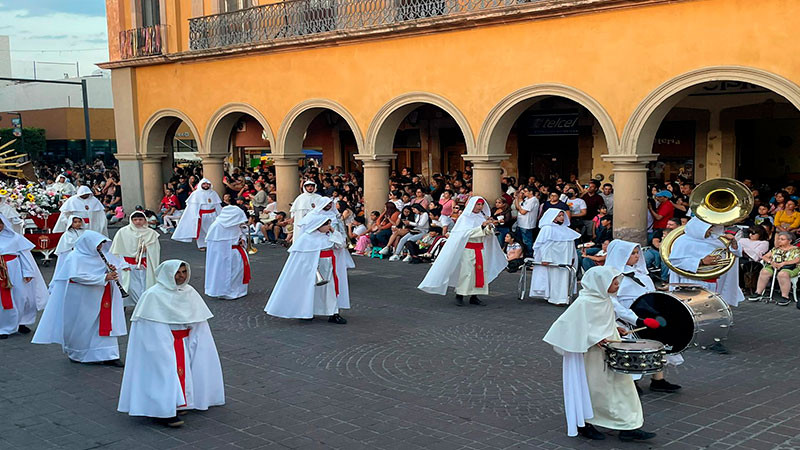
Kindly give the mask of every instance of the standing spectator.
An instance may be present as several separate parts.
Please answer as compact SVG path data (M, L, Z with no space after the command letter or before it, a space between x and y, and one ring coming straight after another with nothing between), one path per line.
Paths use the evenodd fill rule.
M495 225L495 229L498 234L498 238L501 246L505 244L505 236L510 233L513 220L511 209L504 196L501 196L496 199L492 215ZM535 209L536 213L538 213L538 208Z
M541 208L540 216L544 217L544 213L551 208L555 208L559 209L568 213L570 210L569 206L561 200L559 194L555 190L548 193L548 201L544 202Z
M515 206L518 212L517 221L517 228L524 244L526 255L530 256L533 248L534 238L534 229L536 228L538 220L539 202L535 195L535 188L532 186L527 186L517 193L519 194L515 200Z
M588 208L586 203L582 198L578 198L576 188L569 186L566 191L566 194L568 198L565 203L570 207L570 220L574 229L578 230L582 234L587 235L586 231L587 225L585 221L590 220L593 216L588 216Z
M655 194L656 208L654 209L652 205L648 205L648 209L654 220L653 225L653 229L663 229L667 228L667 221L674 217L674 207L670 200L672 198L672 194L668 190L663 190Z
M612 184L608 183L604 183L602 187L602 192L599 194L602 198L605 204L607 209L607 213L613 215L614 196Z
M254 186L256 192L254 196L253 195L251 200L255 213L256 217L259 217L264 210L268 205L270 200L267 193L264 189L264 185L260 182L256 182Z
M585 192L581 198L586 203L586 215L584 220L590 220L596 216L601 205L602 206L606 206L604 199L599 193L601 182L596 180L591 180Z

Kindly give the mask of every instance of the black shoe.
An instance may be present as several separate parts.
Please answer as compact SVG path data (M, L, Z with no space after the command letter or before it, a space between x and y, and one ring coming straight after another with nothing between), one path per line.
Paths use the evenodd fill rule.
M464 306L464 302L463 297L462 295L456 295L456 303L455 301L456 306L460 307Z
M754 293L748 297L747 298L748 301L751 302L758 302L763 298L763 294Z
M185 422L177 417L176 415L175 417L169 418L158 418L157 421L161 424L168 427L175 428L182 426Z
M642 390L635 381L634 384L636 388L637 393L639 396L643 395L643 391Z
M785 306L789 305L792 301L790 298L781 296L776 302L778 306Z
M477 296L474 295L470 297L469 303L473 305L484 306L486 306L486 303L482 302Z
M24 325L20 325L18 328L18 332L22 334L27 334L31 332L31 329L28 327Z
M4 340L9 338L9 335L7 334L0 334L0 340Z
M656 437L656 433L650 432L645 431L640 428L635 430L626 430L620 431L618 436L621 441L643 441L651 439Z
M651 380L650 386L650 390L656 392L673 393L681 389L680 385L673 384L668 382L664 379L658 380Z
M331 315L328 321L328 322L338 324L346 324L347 322L348 321L338 314Z
M708 347L708 349L716 353L721 354L728 354L730 353L726 346L720 342L715 342L714 344Z
M586 424L586 426L582 427L578 427L579 435L591 440L604 440L606 436L590 424Z
M102 365L114 367L123 368L124 366L123 362L119 359L114 359L116 360L109 360L101 362Z

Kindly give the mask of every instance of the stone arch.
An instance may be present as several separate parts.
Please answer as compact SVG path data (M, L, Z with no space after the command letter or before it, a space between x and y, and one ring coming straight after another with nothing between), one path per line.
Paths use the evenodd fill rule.
M647 95L639 104L630 117L623 131L619 155L648 155L652 153L652 144L659 126L666 115L684 96L680 94L701 83L726 80L751 83L770 90L784 97L797 108L800 109L800 86L791 81L776 74L755 68L742 66L711 66L684 73L664 83Z
M262 127L272 148L276 146L275 138L272 130L268 122L261 112L251 105L244 103L230 103L221 107L211 116L205 130L205 137L204 141L208 143L206 151L210 154L218 154L227 156L229 143L231 132L236 124L243 116L248 115L256 119Z
M201 137L197 128L189 117L181 111L174 109L162 109L151 115L145 123L142 132L140 140L141 144L138 152L140 156L149 157L156 157L164 154L164 150L167 145L167 138L172 135L180 124L181 121L187 125L193 134L198 146L198 151L202 152L203 147Z
M340 115L346 122L350 128L355 138L359 153L363 152L364 144L363 135L357 122L351 113L340 104L332 100L319 98L303 101L289 111L282 122L273 154L294 157L300 157L305 133L308 127L317 115L326 110L330 110Z
M522 88L508 95L491 109L481 128L479 136L476 156L483 157L497 156L503 158L507 156L505 150L506 144L511 128L522 113L534 104L546 97L560 97L572 100L588 110L598 122L604 134L609 153L616 153L619 146L618 134L612 118L601 104L584 92L569 86L558 84L540 84Z
M449 114L457 123L465 138L467 154L473 154L475 150L474 135L469 123L463 113L450 101L443 97L436 94L425 92L409 92L396 97L381 107L371 122L367 134L367 147L362 154L372 158L393 156L392 147L396 131L403 120L415 109L426 104L437 106Z

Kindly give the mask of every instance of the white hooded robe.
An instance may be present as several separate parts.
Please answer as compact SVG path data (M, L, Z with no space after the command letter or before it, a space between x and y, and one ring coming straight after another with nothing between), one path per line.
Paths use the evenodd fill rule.
M11 286L8 290L4 282L0 281L0 293L4 300L0 305L0 335L9 335L17 332L20 325L31 325L35 323L38 310L44 309L48 294L46 284L38 267L30 251L34 246L26 238L12 230L10 221L6 217L0 214L0 219L4 223L4 228L0 234L0 255L5 261ZM27 283L24 278L32 278Z
M559 213L564 211L554 208L550 208L543 215L539 223L541 228L533 247L533 257L536 262L548 262L552 266L534 265L529 296L546 299L551 304L568 304L571 295L577 292L577 283L573 283L573 289L570 293L570 279L573 275L567 268L554 266L557 264L570 265L577 271L577 253L574 240L580 238L580 234L569 228L570 222L569 216L564 212L564 224L558 224L554 222Z
M129 224L119 229L113 239L110 251L129 265L129 270L123 270L119 273L120 283L130 296L125 299L125 306L134 306L144 291L155 284L155 269L160 262L160 246L158 233L147 226L138 227L129 219ZM140 212L133 212L130 217L136 214L145 215Z
M213 189L213 185L210 180L203 178L197 185L194 190L187 199L185 209L172 236L172 239L181 242L190 242L195 239L198 248L206 248L206 236L213 222L219 214L221 207L221 200L218 195ZM206 183L210 185L209 189L203 189L202 185Z
M93 195L91 190L86 186L81 186L78 190L76 194L65 201L60 208L61 213L53 229L54 233L64 232L71 225L70 216L77 216L84 219L86 229L94 231L108 237L107 220L104 208L101 202ZM89 194L88 198L84 199L79 196Z
M297 196L291 204L290 211L291 218L293 218L296 223L302 220L306 214L311 212L322 197L320 194L316 193L316 184L311 181L306 181L303 186L303 192ZM309 193L305 191L305 186L314 184L315 188L314 192Z
M247 223L247 218L243 210L237 206L230 205L223 208L220 214L211 226L206 239L207 243L205 289L206 296L234 299L246 296L251 275L248 255L245 248L239 244L247 236L243 233L242 226Z
M9 222L12 226L12 230L16 233L23 235L24 233L24 228L25 220L21 218L18 212L12 205L8 203L8 197L4 196L0 196L0 212Z

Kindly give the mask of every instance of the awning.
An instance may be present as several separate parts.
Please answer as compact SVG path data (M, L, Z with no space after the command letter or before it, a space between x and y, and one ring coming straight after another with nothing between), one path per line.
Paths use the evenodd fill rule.
M202 159L198 156L196 152L174 152L173 155L174 160L179 161L177 160L184 161L202 161Z
M303 149L302 151L303 155L307 158L317 159L321 160L323 156L323 153L319 151L310 149Z

